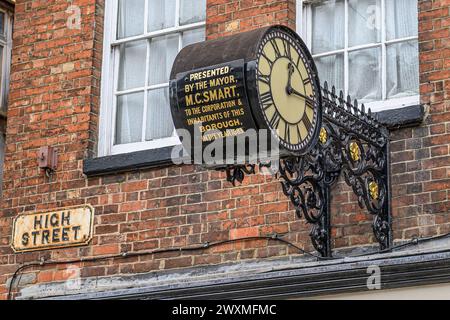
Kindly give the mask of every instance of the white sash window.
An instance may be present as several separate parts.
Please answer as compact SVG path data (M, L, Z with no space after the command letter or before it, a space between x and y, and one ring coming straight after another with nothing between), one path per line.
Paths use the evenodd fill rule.
M205 40L206 0L107 0L105 15L104 58L103 64L99 156L172 146L179 143L172 121L169 104L169 77L173 62L178 52L186 45Z
M12 45L12 36L13 14L12 12L8 12L0 9L0 130L0 195L1 197L2 189L3 168L5 149L5 136L7 112L8 96L9 90L11 57Z
M311 50L319 71L321 82L325 81L355 98L375 110L394 108L419 103L418 15L417 0L324 0L302 1L298 0L298 19L300 32Z

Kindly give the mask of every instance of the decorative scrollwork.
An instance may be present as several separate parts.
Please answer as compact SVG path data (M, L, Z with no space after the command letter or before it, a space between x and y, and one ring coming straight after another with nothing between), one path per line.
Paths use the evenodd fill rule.
M386 160L386 154L377 147L368 143L355 135L349 133L333 124L328 124L329 139L328 143L324 146L325 150L323 152L326 156L326 170L335 170L338 168L343 171L345 182L352 187L353 191L358 198L359 205L368 209L371 214L379 214L383 208L386 200L387 191ZM372 196L371 186L377 185L377 192L376 197Z
M300 157L288 157L279 161L279 175L284 194L290 199L299 218L304 217L307 222L313 225L310 235L313 246L322 256L331 256L330 239L331 235L330 218L330 189L338 179L342 171L346 182L352 189L357 198L361 208L366 208L374 217L373 228L374 234L382 249L389 248L391 243L391 233L389 183L388 140L388 132L371 113L370 109L366 113L364 105L359 106L356 100L352 103L350 97L345 100L342 90L337 97L334 86L329 92L326 82L323 89L323 126L320 131L319 142L308 154ZM245 174L251 174L255 172L255 165L237 166L227 168L227 179L234 184L243 181ZM265 167L270 167L270 163L259 165Z
M374 217L373 227L373 231L375 236L381 247L381 250L385 250L389 248L390 246L391 229L389 216L382 215L378 215Z
M281 160L279 174L283 181L281 182L284 194L289 197L294 205L298 218L304 217L309 223L316 224L322 217L326 208L326 204L324 200L321 182L324 176L323 168L319 164L317 154L312 153L304 157L290 158Z
M230 166L225 169L226 171L227 177L227 181L232 183L235 187L236 186L236 182L242 183L244 181L245 175L246 174L255 174L255 165L253 164L248 164L250 165Z
M310 233L311 240L314 247L321 255L325 257L330 255L329 250L329 238L330 236L329 231L326 226L322 223L317 223L319 224L314 225Z

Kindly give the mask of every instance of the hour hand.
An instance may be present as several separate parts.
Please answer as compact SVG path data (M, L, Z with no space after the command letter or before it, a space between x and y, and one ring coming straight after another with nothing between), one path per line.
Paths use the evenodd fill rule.
M292 79L292 75L294 72L294 67L291 62L289 62L288 67L288 82L286 87L286 91L288 95L292 94L292 88L293 90L291 83Z

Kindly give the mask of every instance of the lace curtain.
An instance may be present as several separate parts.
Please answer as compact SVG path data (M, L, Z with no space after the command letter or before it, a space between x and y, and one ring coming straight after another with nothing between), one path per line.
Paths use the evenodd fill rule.
M351 96L363 102L368 102L418 94L419 83L418 76L418 49L417 40L405 41L393 44L386 44L386 61L382 62L382 37L381 0L348 0L348 72L349 76L348 91ZM314 3L311 8L312 16L312 47L313 55L326 54L315 59L321 79L335 85L339 89L344 89L344 62L345 36L345 8L346 2L342 0L328 0ZM386 0L386 41L401 39L417 35L417 0ZM386 92L384 98L382 91L382 68L386 66ZM371 44L380 44L371 48L357 49L357 47ZM328 52L341 50L343 51L326 56Z

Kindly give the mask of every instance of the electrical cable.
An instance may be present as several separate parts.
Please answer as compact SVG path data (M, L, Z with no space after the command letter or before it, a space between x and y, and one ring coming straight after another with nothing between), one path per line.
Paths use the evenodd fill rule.
M132 257L150 255L173 252L185 252L203 250L222 245L230 243L234 243L242 241L261 240L270 240L282 242L295 248L304 254L319 259L323 259L320 256L310 253L305 250L286 240L280 238L278 234L270 236L257 236L232 239L211 243L207 242L199 246L186 247L182 248L177 248L161 249L150 251L132 252L130 253L126 252L115 255L95 257L61 261L44 261L26 264L18 268L13 275L10 282L7 296L7 300L11 300L14 283L20 272L26 269L34 267L81 263L96 262L114 259L124 259Z
M281 238L280 235L276 234L269 236L261 236L245 237L215 242L207 242L198 246L163 249L161 249L150 251L132 252L130 253L126 252L115 255L76 259L77 260L55 261L42 261L38 263L31 263L20 266L14 273L9 284L7 300L11 300L13 288L15 280L21 271L30 268L35 267L79 263L96 262L114 259L124 259L132 257L158 254L172 252L185 252L203 250L226 244L244 241L261 240L271 240L283 243L296 249L303 254L319 260L339 260L345 258L353 258L386 253L402 248L434 240L442 239L450 237L450 233L424 238L414 238L407 242L385 249L363 254L354 255L343 257L323 257L309 252L289 241Z

